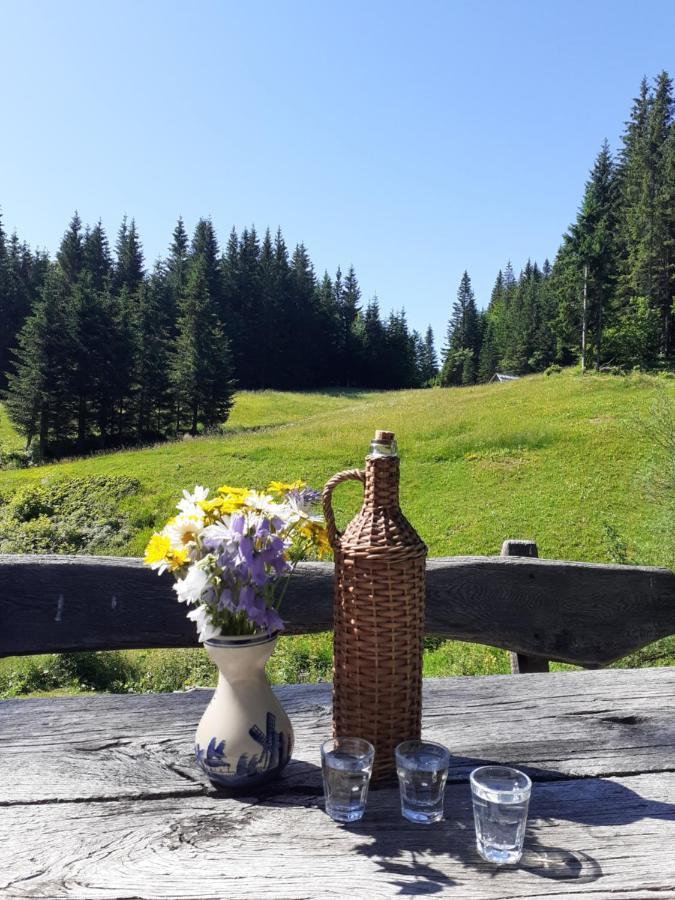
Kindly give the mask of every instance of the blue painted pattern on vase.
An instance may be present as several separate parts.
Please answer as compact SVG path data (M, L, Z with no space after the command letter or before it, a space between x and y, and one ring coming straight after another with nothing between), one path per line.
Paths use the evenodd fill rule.
M205 749L196 744L195 749L196 760L211 781L221 786L239 787L259 783L262 778L269 779L280 773L290 758L291 742L288 735L275 729L276 718L273 713L267 712L265 733L255 724L249 730L249 734L261 747L260 753L251 755L242 752L236 761L228 759L226 752L226 740L217 741L213 737Z
M195 761L216 787L236 789L252 788L278 775L289 761L293 745L293 733L289 719L271 688L265 674L265 664L274 647L276 636L257 636L215 639L206 643L207 652L219 669L218 685L198 727L195 743Z

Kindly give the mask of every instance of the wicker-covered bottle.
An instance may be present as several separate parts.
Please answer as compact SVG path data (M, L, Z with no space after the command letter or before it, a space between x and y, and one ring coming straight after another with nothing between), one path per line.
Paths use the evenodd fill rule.
M399 460L393 433L377 431L366 461L365 471L352 470L339 473L327 482L323 494L323 504L329 537L335 556L336 588L334 619L333 725L335 735L365 738L376 746L373 780L385 779L395 773L394 749L399 742L420 737L426 546L403 515L399 503ZM358 480L364 484L363 508L342 533L336 529L331 499L334 488L346 480Z

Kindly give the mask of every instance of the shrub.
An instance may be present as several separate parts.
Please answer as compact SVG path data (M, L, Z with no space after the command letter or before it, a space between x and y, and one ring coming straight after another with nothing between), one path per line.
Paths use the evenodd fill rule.
M560 374L562 371L562 367L557 364L550 364L544 371L545 376L550 376L556 374Z
M21 469L29 467L35 464L33 456L29 450L25 450L14 448L10 448L0 445L0 469Z
M123 546L130 538L130 527L126 516L116 508L120 500L138 491L139 481L127 477L96 476L87 478L75 478L27 484L4 500L4 506L0 510L0 553L87 553L114 549Z

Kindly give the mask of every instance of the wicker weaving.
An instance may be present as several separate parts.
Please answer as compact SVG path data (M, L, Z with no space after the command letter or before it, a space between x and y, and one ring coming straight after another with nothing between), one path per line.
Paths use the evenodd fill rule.
M402 513L399 503L399 459L396 454L394 436L391 432L377 432L364 471L352 470L340 473L328 481L322 495L329 538L334 551L336 572L336 595L334 625L333 720L335 735L363 737L374 744L376 750L373 779L384 779L395 773L394 748L399 742L420 737L421 715L422 648L423 643L426 547ZM332 492L337 485L348 480L359 480L365 485L363 508L342 533L336 529L331 502Z

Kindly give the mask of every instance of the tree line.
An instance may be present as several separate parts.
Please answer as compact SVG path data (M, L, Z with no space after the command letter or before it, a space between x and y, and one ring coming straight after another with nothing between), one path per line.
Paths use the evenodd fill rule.
M402 388L423 386L433 380L438 370L431 328L423 336L409 328L404 309L382 318L376 297L363 306L355 268L318 279L304 244L289 252L280 229L273 238L268 229L261 242L255 228L233 231L221 252L211 220L200 219L190 240L181 218L175 228L167 257L147 272L136 222L122 221L113 251L101 223L85 229L76 213L68 226L54 260L5 235L0 223L0 316L4 324L0 346L0 372L4 373L5 401L11 420L41 456L112 447L213 428L227 419L235 388L304 390L326 387Z
M580 361L583 367L652 368L672 366L674 349L675 237L675 129L672 79L663 71L651 86L644 78L623 133L619 152L614 157L607 142L603 143L590 173L576 220L567 231L552 266L547 259L541 268L530 260L517 278L510 263L498 273L487 309L479 312L467 273L462 277L443 349L440 382L445 385L487 382L497 371L518 375L540 371L552 364L568 365Z

